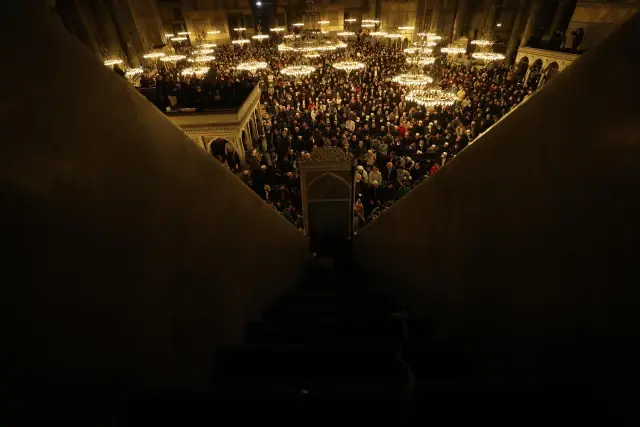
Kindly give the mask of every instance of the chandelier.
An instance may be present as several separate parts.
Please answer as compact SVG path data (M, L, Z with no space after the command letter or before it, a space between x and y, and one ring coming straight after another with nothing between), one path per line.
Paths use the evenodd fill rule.
M208 49L216 47L217 45L213 43L204 43L199 46L201 48Z
M194 51L194 54L201 55L208 55L214 52L214 49L200 49Z
M361 21L363 22L361 23L372 24L377 24L381 22L378 20L365 19Z
M344 20L346 21L344 22L347 22L352 23L357 21L357 19L355 18L349 18Z
M161 57L160 60L164 62L175 62L181 60L186 59L186 56L184 55L169 55L167 56Z
M406 61L408 63L414 64L422 66L427 65L431 65L435 62L436 58L431 56L423 56L425 57L407 58Z
M297 77L300 76L304 76L312 74L315 70L315 68L311 66L301 65L296 65L294 66L290 66L283 68L280 72L281 74L289 76L293 76Z
M207 34L214 35L220 34L220 31L218 30L211 30L213 31L208 31Z
M308 53L304 55L304 57L309 58L319 58L321 55L317 53Z
M442 53L449 54L464 54L466 51L466 49L461 47L457 47L449 46L450 47L445 47L440 49Z
M318 21L318 24L321 25L326 25L330 23L330 21Z
M213 56L206 55L204 56L199 56L191 58L188 59L189 62L209 62L215 60L215 57Z
M407 54L428 54L432 53L433 49L430 47L411 47L404 49L404 53Z
M268 38L269 37L268 35L258 34L253 36L252 35L252 39L260 40L260 41Z
M248 62L244 62L239 64L236 68L238 70L254 72L258 70L267 68L267 63L265 62L254 61L250 61Z
M398 30L403 31L410 31L415 29L414 27L408 26L401 26L396 28L398 28Z
M186 36L190 35L190 32L186 31L184 31L176 33L181 36Z
M337 49L347 47L346 43L315 37L309 38L301 38L292 42L286 42L278 45L278 51L283 52L289 51L296 52L316 52L333 51Z
M304 23L300 22L296 23L293 23L292 26L297 27L301 27L305 25Z
M376 32L372 32L368 35L370 35L374 37L383 37L387 35L388 33L384 31L378 31Z
M165 33L165 37L170 38L176 36L173 34L169 33Z
M179 42L188 40L188 38L186 37L174 37L170 39L173 42Z
M232 40L233 45L234 44L238 44L241 45L251 42L247 39L235 39L237 40Z
M375 24L363 24L365 23L361 24L361 27L364 28L370 28L375 27Z
M210 67L196 67L192 68L186 68L182 70L181 74L186 76L190 76L194 74L198 76L202 76L208 73L210 69Z
M416 89L408 93L405 98L407 102L414 102L425 107L444 106L451 106L457 101L456 95L439 89Z
M284 27L273 27L275 28L271 28L270 31L278 33L286 30L285 29Z
M238 28L234 28L233 30L238 32L242 32L246 31L246 28L244 27L236 27Z
M365 68L365 64L361 62L353 61L340 61L342 62L337 62L333 64L333 67L339 70L349 72Z
M156 59L165 56L165 53L159 52L154 52L147 54L143 55L143 58L148 59Z
M505 55L499 53L489 52L477 52L472 54L472 58L487 61L496 61L505 59Z
M344 32L339 32L338 31L337 36L344 37L354 36L355 34L355 32L349 31L342 31Z
M290 39L301 38L301 35L293 34L288 34L283 37L286 39Z
M126 71L125 74L126 77L131 78L135 76L143 73L143 69L141 68L131 68Z
M475 40L471 41L471 44L481 46L489 46L493 45L494 42L490 40L482 39L477 39L479 40Z
M422 33L418 33L418 36L421 37L431 38L436 37L436 33L424 32Z
M405 74L400 74L394 77L392 80L394 82L404 86L420 86L429 84L433 82L433 78L427 75L420 73L403 73Z

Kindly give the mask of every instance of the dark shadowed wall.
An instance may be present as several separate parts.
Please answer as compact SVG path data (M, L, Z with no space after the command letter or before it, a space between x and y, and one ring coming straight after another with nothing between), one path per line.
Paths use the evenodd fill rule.
M640 180L640 85L636 68L628 62L628 53L640 37L640 17L636 17L608 41L584 56L489 131L445 167L356 236L354 256L360 270L376 277L378 281L413 307L414 311L431 319L436 336L459 343L470 352L478 367L481 381L508 382L636 383L640 375L638 338L640 334L638 239L639 221L638 184ZM600 388L600 392L620 391L619 387Z
M0 56L12 59L12 65L1 67L0 75L5 83L0 107L0 191L3 264L1 294L2 361L0 372L3 395L0 425L39 425L38 418L67 424L98 425L109 419L113 406L131 396L153 390L206 388L216 346L241 340L245 324L256 316L275 296L295 282L307 258L307 244L303 236L202 149L198 148L143 97L81 45L48 13L23 16L16 1L1 34L14 42L0 44ZM31 29L22 37L12 37L26 21Z

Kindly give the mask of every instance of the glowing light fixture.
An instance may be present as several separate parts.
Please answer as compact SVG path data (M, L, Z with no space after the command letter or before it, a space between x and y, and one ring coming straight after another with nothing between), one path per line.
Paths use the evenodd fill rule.
M487 61L496 61L505 59L505 55L499 53L489 52L477 52L472 54L472 58Z
M194 54L201 56L206 55L208 55L214 52L214 49L202 49L194 51Z
M271 28L270 31L278 33L286 30L285 29L284 27L273 27L275 28Z
M371 32L370 35L374 37L383 37L387 35L387 32L383 31L379 31L375 32Z
M283 68L280 72L281 74L291 76L302 76L309 75L315 71L315 68L311 66L299 65L297 66L291 66Z
M187 57L184 55L170 55L162 57L159 59L164 62L174 62L185 59Z
M130 78L143 73L143 69L141 68L130 68L132 69L128 69L125 73L125 76Z
M300 27L304 26L304 23L300 22L295 23L291 24L295 27Z
M435 63L435 57L428 56L424 56L426 57L408 58L407 57L406 62L413 64L416 64L422 66L429 65L433 65L431 64Z
M190 62L209 62L215 60L215 57L213 56L200 56L196 57L190 58L187 60Z
M431 38L436 36L436 34L434 33L425 32L427 33L422 32L424 33L418 33L419 38L420 37Z
M186 36L190 35L190 32L186 31L182 31L184 32L178 32L177 34L181 36Z
M412 47L404 49L404 53L407 54L414 54L419 53L424 54L428 54L432 53L433 48L427 47Z
M364 19L366 20L362 20L362 23L373 24L377 24L381 22L378 20Z
M401 85L408 86L420 86L429 84L433 82L433 78L427 75L419 73L403 73L405 74L400 74L394 77L392 81Z
M186 76L190 76L194 74L198 76L202 76L208 73L210 69L210 67L195 67L191 68L186 68L181 71L181 74Z
M375 24L361 24L361 27L366 28L370 28L375 27Z
M268 65L267 64L266 62L250 61L248 62L240 63L236 68L237 70L254 72L261 69L266 69Z
M333 67L339 70L350 72L356 70L363 69L365 68L365 64L361 62L351 61L340 61L342 62L337 62L333 64Z
M349 31L342 31L344 32L339 32L338 31L337 36L344 37L354 36L355 34L355 32Z
M484 46L489 46L493 44L495 42L488 40L478 39L480 40L475 40L471 41L471 44L475 45Z
M169 33L165 33L165 37L169 38L174 37L174 34Z
M402 26L398 27L398 30L405 31L415 30L414 29L414 27L408 26Z
M166 56L165 53L159 52L153 52L151 53L150 53L143 55L143 58L148 59L155 59Z
M351 22L349 23L355 22L358 20L355 18L349 18L344 20L346 21L344 22Z
M170 40L174 42L179 42L188 40L188 38L186 37L174 37Z
M438 89L416 89L408 93L405 98L407 102L414 102L420 105L428 107L439 106L449 106L454 104L457 98L455 94Z
M105 60L104 63L105 66L111 66L115 65L122 64L123 61L120 59L111 59L109 60Z
M236 27L238 28L234 28L233 30L239 32L246 31L246 28L244 27Z
M464 54L466 51L466 49L461 47L456 47L448 46L450 47L445 47L440 49L442 53L449 54Z
M211 30L213 31L208 31L207 34L211 35L215 35L220 34L220 31L218 30Z
M268 35L258 34L254 36L252 36L252 39L261 40L263 40L269 38L269 36Z
M434 35L427 36L427 39L431 41L438 41L442 39L442 37L434 34Z
M235 39L237 40L232 40L233 45L234 44L238 44L241 45L251 42L247 39Z
M326 25L330 23L330 21L318 21L317 23L321 25Z
M213 43L204 43L199 46L201 48L208 49L215 48L217 45Z

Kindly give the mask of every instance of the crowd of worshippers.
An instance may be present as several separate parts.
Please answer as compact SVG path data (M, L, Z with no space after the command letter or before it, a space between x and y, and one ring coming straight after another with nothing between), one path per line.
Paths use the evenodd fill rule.
M435 174L441 166L452 159L480 135L530 95L537 85L523 86L523 79L508 68L491 63L487 66L474 65L468 56L461 61L442 56L425 71L434 78L434 85L457 94L457 101L453 106L427 108L405 101L405 95L411 89L392 82L392 77L408 68L403 49L379 43L369 38L360 38L348 48L347 56L367 64L365 69L347 74L330 66L345 52L332 53L316 60L317 70L309 76L294 78L281 75L279 69L296 62L291 55L278 53L276 43L264 42L247 52L236 46L222 49L216 53L215 74L208 76L211 92L215 93L216 88L260 84L264 111L262 140L255 142L256 150L247 150L246 166L241 166L240 158L229 143L223 151L213 154L257 193L298 227L303 227L298 162L311 154L316 147L329 146L340 147L352 156L356 173L355 229L361 228L417 185ZM249 57L269 63L268 69L252 73L235 71L235 66ZM195 77L191 79L181 77L180 90L201 93L207 82Z

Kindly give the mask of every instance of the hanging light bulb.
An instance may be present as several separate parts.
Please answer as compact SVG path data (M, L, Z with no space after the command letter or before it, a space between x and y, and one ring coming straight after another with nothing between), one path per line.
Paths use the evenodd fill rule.
M122 64L123 61L120 59L111 59L109 60L105 60L104 63L105 66L112 66L120 64Z
M432 89L419 89L413 90L407 94L405 98L407 102L414 102L420 105L428 107L439 106L451 106L456 102L457 98L455 94L441 90L441 89L434 88Z
M248 61L250 62L244 62L239 64L236 68L237 70L254 72L261 69L266 69L268 65L266 62L252 61Z
M396 76L392 79L392 81L401 85L408 86L420 86L429 84L433 82L433 78L427 75L419 73L404 73Z
M181 71L182 76L183 75L188 76L195 74L198 76L202 76L208 73L210 69L210 67L195 67L193 68L186 68Z
M353 61L340 61L342 62L337 62L333 64L333 67L339 70L345 71L349 72L365 68L365 64L361 62Z
M440 49L442 53L449 54L463 54L467 51L466 50L465 48L459 47L450 46L448 47L444 47Z
M159 52L154 52L150 53L143 55L143 58L148 59L155 59L166 56L165 55L165 53Z
M299 65L291 66L283 68L280 72L281 74L291 76L300 76L309 75L315 71L315 68L311 66Z

